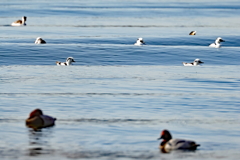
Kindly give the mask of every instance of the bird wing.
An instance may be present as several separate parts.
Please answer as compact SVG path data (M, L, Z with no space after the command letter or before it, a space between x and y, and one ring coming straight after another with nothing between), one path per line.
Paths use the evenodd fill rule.
M22 20L18 20L13 23L18 23L22 24Z

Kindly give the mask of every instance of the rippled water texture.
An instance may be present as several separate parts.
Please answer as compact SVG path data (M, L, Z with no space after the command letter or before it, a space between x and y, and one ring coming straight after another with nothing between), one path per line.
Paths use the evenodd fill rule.
M109 159L157 159L182 160L223 159L235 160L240 158L239 147L240 120L239 115L240 97L239 50L240 2L232 0L198 1L178 0L162 1L153 0L147 1L137 0L119 1L114 0L66 1L62 0L50 1L11 0L0 2L0 98L0 160L22 160L35 159L39 160L94 159L102 160ZM174 151L168 154L161 153L157 139L162 129L169 129L174 138L182 138L194 140L201 145L195 152L180 151ZM56 126L39 130L28 129L25 125L25 120L34 108L41 108L45 114L57 117ZM13 27L9 25L14 21L19 19L23 16L27 16L27 26ZM76 62L71 66L56 66L55 61L64 62L67 57L74 57ZM184 67L181 62L192 62L197 57L205 63L201 66ZM218 37L222 37L225 41L219 49L207 47ZM138 37L143 38L147 45L143 46L133 46ZM34 45L36 37L41 37L48 43L44 45ZM189 31L197 30L197 35L189 37Z

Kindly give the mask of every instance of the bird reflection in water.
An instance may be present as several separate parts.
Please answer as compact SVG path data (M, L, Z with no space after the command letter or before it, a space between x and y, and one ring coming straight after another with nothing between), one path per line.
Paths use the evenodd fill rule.
M28 151L29 151L28 155L30 156L34 156L47 155L45 154L50 155L54 153L54 151L51 147L50 143L49 143L52 137L53 131L52 127L43 129L29 129L29 147Z

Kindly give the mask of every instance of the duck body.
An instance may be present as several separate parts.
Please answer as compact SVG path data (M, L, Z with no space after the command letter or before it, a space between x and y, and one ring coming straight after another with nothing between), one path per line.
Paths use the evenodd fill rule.
M55 125L56 118L50 117L52 116L44 115L42 111L43 110L37 109L35 109L35 110L31 112L28 119L26 119L26 124L28 127L36 129L48 127Z
M140 46L145 45L145 43L143 39L144 38L138 38L135 44L133 45Z
M195 142L191 140L179 139L171 139L162 146L165 150L176 150L180 149L187 150L196 150L198 145L197 146Z
M74 57L68 57L66 60L66 62L62 62L56 61L56 64L60 66L68 66L72 64L72 62L74 62L76 61L72 58Z
M182 62L184 66L197 66L203 63L205 62L203 62L199 59L196 59L191 63Z
M196 144L196 142L191 140L181 139L172 139L172 137L169 131L167 130L163 130L161 133L161 137L157 139L163 139L163 140L160 144L159 148L164 152L168 152L172 150L196 150L198 146L201 146L198 144Z
M11 25L14 26L25 26L26 25L25 21L26 23L27 17L25 16L21 18L23 19L22 20L18 20L12 23Z
M191 35L196 35L196 31L192 31L188 34Z
M220 37L218 37L215 41L215 43L210 44L209 47L218 48L222 47L221 46L220 42L226 42Z
M46 41L44 40L40 37L38 37L35 42L35 44L46 44Z

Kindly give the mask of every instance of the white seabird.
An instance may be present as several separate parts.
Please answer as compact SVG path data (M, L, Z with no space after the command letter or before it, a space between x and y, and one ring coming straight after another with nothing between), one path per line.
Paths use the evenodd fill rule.
M22 26L27 24L25 22L27 21L27 17L25 16L21 18L23 19L22 20L18 20L12 23L11 25L14 26Z
M221 44L220 46L220 42L226 42L220 37L218 37L215 41L215 43L210 44L209 47L220 48Z
M143 38L138 38L135 44L133 45L139 45L137 46L145 45L145 41L144 43Z
M38 37L35 42L35 44L46 44L46 41L44 40L40 37Z
M196 59L191 63L182 62L184 66L196 66L202 64L200 63L205 63L203 62L199 59Z
M62 62L56 61L56 63L57 65L68 66L72 64L72 62L75 62L73 58L74 57L68 57L66 60L66 62Z

